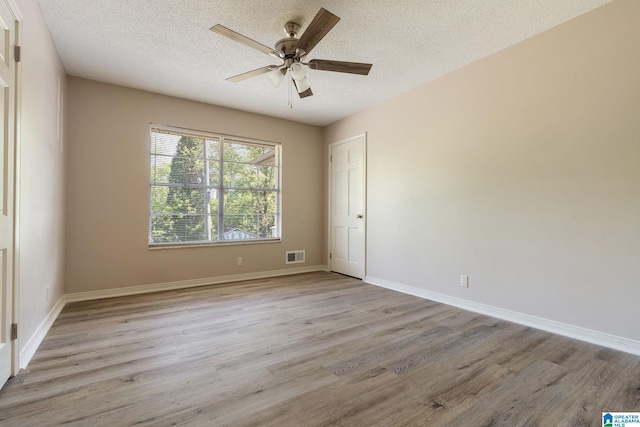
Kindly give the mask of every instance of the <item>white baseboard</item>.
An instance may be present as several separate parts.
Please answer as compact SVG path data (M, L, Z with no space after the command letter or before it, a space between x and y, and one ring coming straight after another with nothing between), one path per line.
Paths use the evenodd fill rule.
M434 292L385 280L373 277L367 275L365 282L382 287L453 306L470 311L501 319L590 343L633 354L640 355L640 341L638 341L580 327L521 313Z
M364 281L371 284L482 314L543 330L598 345L634 354L640 356L640 342L633 340L554 321L512 311L397 283L373 277L367 276ZM234 275L221 276L212 278L197 279L95 291L68 294L61 297L43 320L19 355L19 368L24 369L28 365L45 336L64 307L67 302L83 301L193 287L211 285L320 271L329 271L328 266L317 265L313 266Z
M25 369L31 360L53 324L64 307L66 303L99 299L169 290L250 280L320 271L330 271L327 265L312 266L243 274L222 276L210 278L188 280L121 288L75 293L63 295L50 311L31 337L23 350L19 353L19 369Z
M33 357L36 351L46 336L49 330L59 315L66 303L66 299L64 294L56 303L38 327L25 346L19 353L19 369L25 369Z
M72 302L92 300L147 293L203 286L257 279L261 279L273 277L321 271L328 271L328 266L320 265L311 266L241 274L178 281L127 287L101 290L66 294L66 302Z

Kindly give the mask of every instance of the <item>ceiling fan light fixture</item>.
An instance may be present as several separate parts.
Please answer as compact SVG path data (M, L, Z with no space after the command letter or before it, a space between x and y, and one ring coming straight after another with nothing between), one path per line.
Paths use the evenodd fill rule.
M297 62L293 64L289 68L291 76L294 80L299 81L306 78L306 67L302 64L298 62Z
M310 85L306 77L303 77L303 78L295 80L295 85L298 92L298 93L302 93L310 89Z
M271 82L274 86L275 87L279 87L283 80L286 74L282 72L281 69L277 69L268 73L267 72L267 76Z

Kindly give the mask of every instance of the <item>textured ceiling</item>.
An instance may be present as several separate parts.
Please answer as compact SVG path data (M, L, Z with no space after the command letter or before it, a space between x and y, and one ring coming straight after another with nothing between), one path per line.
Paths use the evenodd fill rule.
M38 0L64 65L68 74L95 80L316 125L326 125L521 41L604 4L611 0L327 0L321 1L299 0ZM294 92L293 109L288 106L289 84L274 88L265 75L237 83L226 82L225 78L271 64L279 64L278 60L208 31L215 24L221 24L270 47L285 36L282 27L286 21L299 21L303 31L322 6L342 19L315 48L307 58L373 63L369 77L315 70L307 72L314 96L300 100Z

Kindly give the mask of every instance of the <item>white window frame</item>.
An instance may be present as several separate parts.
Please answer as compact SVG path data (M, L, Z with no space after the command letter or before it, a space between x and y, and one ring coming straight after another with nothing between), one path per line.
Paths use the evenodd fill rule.
M280 143L212 132L151 123L149 134L149 163L148 167L149 175L148 222L148 243L149 249L226 245L241 244L254 244L280 242L282 238L282 147ZM152 191L155 186L171 186L172 184L153 182L152 173L154 153L152 151L153 132L168 133L183 136L190 136L199 138L216 139L220 141L221 152L219 162L222 177L225 162L222 148L225 142L234 142L273 147L275 151L275 166L277 174L275 191L276 197L275 228L274 233L275 237L242 239L220 239L225 233L218 232L218 240L183 241L177 242L154 242L152 236L152 219L154 215L152 211ZM225 186L222 178L217 186L213 185L202 186L207 188L216 189L219 195L224 195L225 190L260 190L258 189L240 188L229 186ZM220 218L219 223L224 223L224 212L223 203L220 202ZM173 186L179 187L179 184L173 184Z

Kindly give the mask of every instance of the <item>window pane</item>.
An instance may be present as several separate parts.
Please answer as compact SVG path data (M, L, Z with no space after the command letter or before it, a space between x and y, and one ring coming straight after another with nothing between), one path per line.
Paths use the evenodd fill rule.
M216 139L206 139L205 144L206 144L207 154L206 158L208 159L217 160L220 158L220 141Z
M276 214L276 191L261 191L239 190L225 190L224 210L225 214Z
M276 215L259 215L257 218L258 233L261 238L272 238L277 237L277 228Z
M176 147L178 142L181 137L178 135L168 134L156 132L152 132L151 154L157 154L171 156L175 156L176 152Z
M225 162L224 181L225 186L235 187L252 188L256 179L256 166L246 164Z
M233 232L236 236L244 233L245 238L265 238L276 237L276 216L277 208L275 191L225 190L224 218L225 232L225 239L228 239L228 235Z
M253 195L252 191L234 190L224 190L224 210L225 214L237 214L252 213L254 204Z
M254 224L255 223L253 215L233 215L225 214L224 219L225 232L223 238L225 240L234 240L257 239L259 237L255 231L256 228Z
M178 213L182 212L185 213L218 214L218 189L186 188L182 187L152 186L150 193L150 213ZM209 212L206 211L207 203L209 206Z
M214 214L218 214L219 208L219 202L218 198L219 192L217 189L213 188L209 189L208 190L209 196L209 200L210 212L208 213ZM206 198L206 193L205 196Z
M254 188L267 188L276 189L278 184L277 178L277 168L272 166L257 166L257 184Z
M217 240L217 215L208 216L195 214L155 214L151 216L151 230L150 243L168 243L191 242L199 242L213 240Z
M204 139L190 136L183 136L176 142L175 149L175 157L172 158L169 167L169 171L166 182L173 183L198 184L205 184L204 163ZM156 164L165 162L161 160L156 160Z
M215 161L209 160L210 161L207 161L208 172L207 170L209 180L208 183L212 186L218 186L219 184L220 179L219 161Z
M277 183L276 168L271 166L262 166L240 163L225 163L224 185L228 187L247 188L269 188L276 189Z
M158 156L152 154L150 163L151 165L151 182L168 183L169 181L169 176L171 169L171 163L173 158L171 157L156 155Z
M224 147L224 162L237 162L248 163L258 165L275 165L276 151L275 147L253 144L230 140L225 140Z
M167 198L170 187L158 186L151 187L150 204L150 213L166 213L171 211L167 202Z
M207 198L211 197L208 189L183 187L168 187L166 202L168 208L167 212L174 212L191 213L204 214L207 203Z
M235 214L225 214L224 219L225 230L224 237L225 240L230 240L264 238L269 238L276 237L276 219L275 215Z

